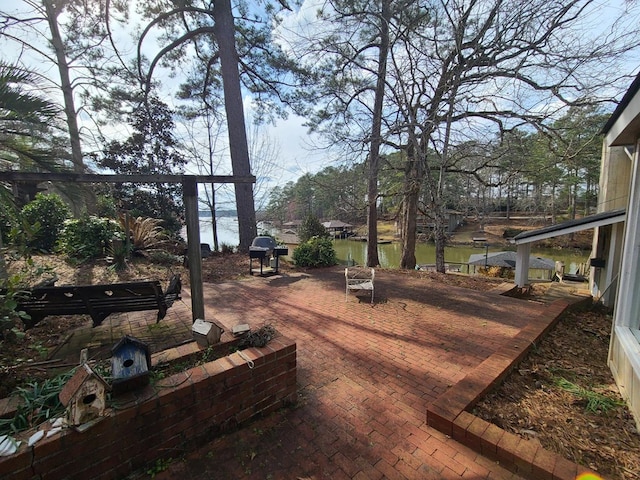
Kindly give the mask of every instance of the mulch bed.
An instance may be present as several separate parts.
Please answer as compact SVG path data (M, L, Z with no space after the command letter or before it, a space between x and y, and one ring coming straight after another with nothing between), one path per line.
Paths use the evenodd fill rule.
M640 438L633 418L621 398L607 363L611 317L607 312L595 308L566 313L557 325L510 375L499 389L487 395L474 409L474 414L508 431L526 438L535 438L548 450L555 452L574 462L589 468L610 479L640 479Z

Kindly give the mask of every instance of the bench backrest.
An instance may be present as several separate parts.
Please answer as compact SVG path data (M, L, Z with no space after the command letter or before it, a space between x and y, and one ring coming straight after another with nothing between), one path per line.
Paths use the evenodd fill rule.
M162 297L162 288L159 281L143 281L139 282L133 282L113 284L77 286L38 287L30 290L29 298L24 299L21 303L28 303L35 300L46 300L52 303L59 301L70 301L74 298L97 299L107 298L138 297Z

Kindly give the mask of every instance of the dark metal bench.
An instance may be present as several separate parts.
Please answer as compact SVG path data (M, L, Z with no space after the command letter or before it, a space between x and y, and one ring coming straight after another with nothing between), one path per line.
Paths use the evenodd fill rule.
M91 316L94 327L100 325L105 318L112 313L151 310L158 309L157 322L164 318L168 308L172 306L174 301L180 298L181 284L179 276L173 276L170 281L167 291L163 293L162 288L159 281L143 281L112 284L81 286L38 287L28 291L28 295L18 301L17 310L26 312L31 318L24 319L25 329L31 328L47 316L54 315L70 315L87 314Z

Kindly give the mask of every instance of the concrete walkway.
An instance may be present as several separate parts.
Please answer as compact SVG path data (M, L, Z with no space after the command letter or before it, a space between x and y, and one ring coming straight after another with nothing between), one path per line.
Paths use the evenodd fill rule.
M427 407L450 391L491 356L512 350L514 340L523 330L547 315L549 306L455 287L393 271L379 270L376 275L376 303L371 307L367 295L360 299L352 294L345 300L343 268L334 268L216 285L204 284L207 319L220 322L230 330L233 325L247 322L254 329L266 323L297 342L299 395L297 405L251 423L182 457L180 452L167 452L165 460L172 459L165 471L156 473L155 478L226 479L361 479L522 478L426 423ZM161 322L171 323L179 308Z

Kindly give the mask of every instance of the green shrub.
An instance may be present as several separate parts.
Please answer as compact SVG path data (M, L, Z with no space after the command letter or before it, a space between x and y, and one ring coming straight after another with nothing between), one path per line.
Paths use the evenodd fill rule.
M132 248L130 244L120 239L117 238L112 240L107 249L107 262L111 263L111 268L118 272L122 272L128 268L128 261L132 252Z
M69 208L58 195L38 193L33 200L22 208L21 213L22 220L30 226L35 228L33 238L29 239L28 244L30 248L47 252L51 252L56 244L59 234L63 227L65 220L72 215Z
M117 218L117 208L116 203L114 198L108 195L98 194L96 200L96 212L97 216L101 217L105 217L115 219Z
M316 237L311 238L294 249L293 256L293 260L297 266L306 267L316 267L331 266L337 264L337 260L336 253L330 238L326 237Z
M18 387L14 393L20 400L14 418L0 419L0 434L7 434L14 435L19 432L24 431L56 417L63 413L65 409L60 400L59 395L65 384L72 378L75 369L60 374L55 377L38 382L29 383L26 387Z
M169 266L178 265L181 263L180 257L169 252L162 250L153 250L148 253L147 258L156 264Z
M138 217L133 217L122 214L119 218L119 223L122 230L125 234L129 236L133 252L156 249L166 247L170 240L170 238L167 231L161 225L163 221L159 219Z
M2 241L2 245L7 245L10 240L10 233L13 227L18 224L18 213L13 205L4 205L0 210L0 234Z
M298 230L298 236L301 243L303 243L307 241L313 237L329 237L329 233L316 216L312 215L308 215L304 220L300 226Z
M60 251L72 258L84 259L100 257L104 256L107 248L116 233L121 231L119 225L113 220L92 216L86 216L79 219L66 220L58 241L58 247Z
M11 246L0 248L0 258L4 275L0 275L0 348L3 341L12 341L25 336L18 327L19 321L31 318L26 312L17 309L21 299L28 295L27 288L32 285L52 283L57 277L52 267L36 263L23 242L29 236L17 227L13 227L11 235L15 240ZM14 267L10 269L12 262L20 262ZM8 274L9 270L13 273Z
M18 325L18 321L27 318L31 317L23 311L17 310L19 298L27 293L21 287L22 276L18 275L12 275L0 284L0 340L7 340L12 338L16 333Z

